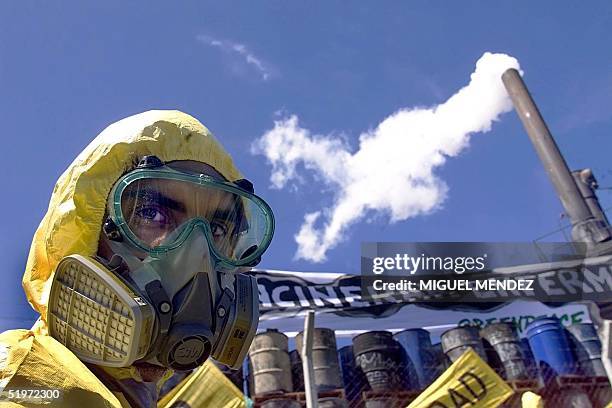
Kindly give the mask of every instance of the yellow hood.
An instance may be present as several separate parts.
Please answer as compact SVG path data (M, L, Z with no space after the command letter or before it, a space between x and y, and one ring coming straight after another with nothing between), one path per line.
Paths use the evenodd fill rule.
M133 166L135 161L145 155L155 155L163 161L182 160L193 160L209 164L230 181L242 178L231 158L205 126L190 115L177 111L158 111L145 112L121 120L109 126L93 140L65 171L56 183L47 211L33 238L22 283L28 300L34 309L42 315L35 330L44 335L47 331L47 306L53 271L64 256L71 254L94 255L97 251L100 232L109 192L119 177Z

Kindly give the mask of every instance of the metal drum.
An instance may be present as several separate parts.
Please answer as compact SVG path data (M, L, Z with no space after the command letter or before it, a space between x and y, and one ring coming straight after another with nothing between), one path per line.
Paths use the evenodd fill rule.
M293 387L293 391L299 392L304 391L304 377L302 361L298 350L292 350L289 354L291 366Z
M347 401L341 398L329 397L325 397L327 398L322 398L318 399L318 407L321 408L348 408L348 404Z
M342 388L343 384L339 362L335 335L333 330L325 328L315 328L313 334L313 348L312 355L314 370L315 383L320 391ZM296 349L301 353L303 342L303 334L301 331L296 337Z
M379 396L377 397L371 397L365 400L365 408L388 408L392 407L393 408L398 407L397 399L390 397L383 397Z
M261 403L261 408L302 408L301 403L295 400L291 399L277 398L267 400Z
M546 401L546 406L552 406L566 408L594 408L587 393L578 388L568 387L560 390L553 396Z
M441 343L432 344L431 349L434 363L436 367L435 372L435 378L439 377L451 364L451 362L443 351Z
M527 369L528 374L528 378L533 379L539 378L539 374L537 365L532 351L527 338L521 338L520 342Z
M443 351L453 363L455 361L470 347L485 361L487 361L486 353L482 342L480 338L478 328L473 326L464 326L448 330L440 336Z
M528 378L528 372L523 353L519 338L513 325L508 323L495 323L487 326L480 331L482 338L486 340L493 348L502 365L505 379L512 380L524 379Z
M393 338L392 333L385 331L373 331L361 334L353 338L353 349L355 356L356 363L363 371L372 390L376 391L399 390L404 388L406 374L403 371L403 349Z
M263 395L278 392L289 392L293 391L291 368L288 350L288 337L276 330L269 329L265 332L256 335L249 351L249 355L251 363L254 387L254 395Z
M570 335L570 342L578 360L578 364L583 374L587 376L605 376L607 375L601 359L602 349L602 345L594 325L591 323L583 323L581 324L574 324L567 327L567 330Z

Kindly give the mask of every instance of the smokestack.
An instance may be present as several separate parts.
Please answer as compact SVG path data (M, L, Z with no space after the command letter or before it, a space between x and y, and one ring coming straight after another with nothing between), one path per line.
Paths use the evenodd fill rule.
M588 248L593 248L596 244L610 239L610 234L604 224L593 215L573 177L546 124L519 73L516 69L508 69L502 76L502 80L514 105L515 109L527 132L543 165L557 192L564 208L572 223L572 237L575 242L586 242Z

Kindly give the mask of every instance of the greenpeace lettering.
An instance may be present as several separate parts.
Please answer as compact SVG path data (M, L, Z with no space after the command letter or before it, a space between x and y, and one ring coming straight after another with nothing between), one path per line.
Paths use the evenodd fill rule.
M580 310L572 313L555 313L536 315L522 315L514 316L492 317L485 319L478 318L462 319L456 324L459 326L467 326L469 325L481 328L493 323L513 323L520 334L524 331L527 325L537 318L544 317L556 317L566 326L585 322L589 320L586 310Z

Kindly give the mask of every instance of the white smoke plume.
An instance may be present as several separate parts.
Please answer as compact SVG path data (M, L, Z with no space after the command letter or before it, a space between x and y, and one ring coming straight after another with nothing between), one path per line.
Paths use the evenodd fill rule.
M511 56L486 52L477 62L468 85L462 88L443 103L429 108L402 108L386 118L373 129L363 132L359 137L359 148L353 153L344 141L334 136L314 134L300 126L296 114L274 122L274 126L252 144L252 153L264 155L272 166L271 180L273 188L284 189L292 179L299 182L302 178L297 167L301 162L304 169L333 188L333 206L305 214L302 226L295 236L298 247L295 257L316 262L326 261L326 253L344 239L349 226L368 215L384 214L388 216L391 223L432 212L440 208L448 193L448 185L434 173L450 157L454 157L467 147L473 133L488 131L501 114L512 110L512 105L501 80L502 73L509 68L520 69L518 61Z

